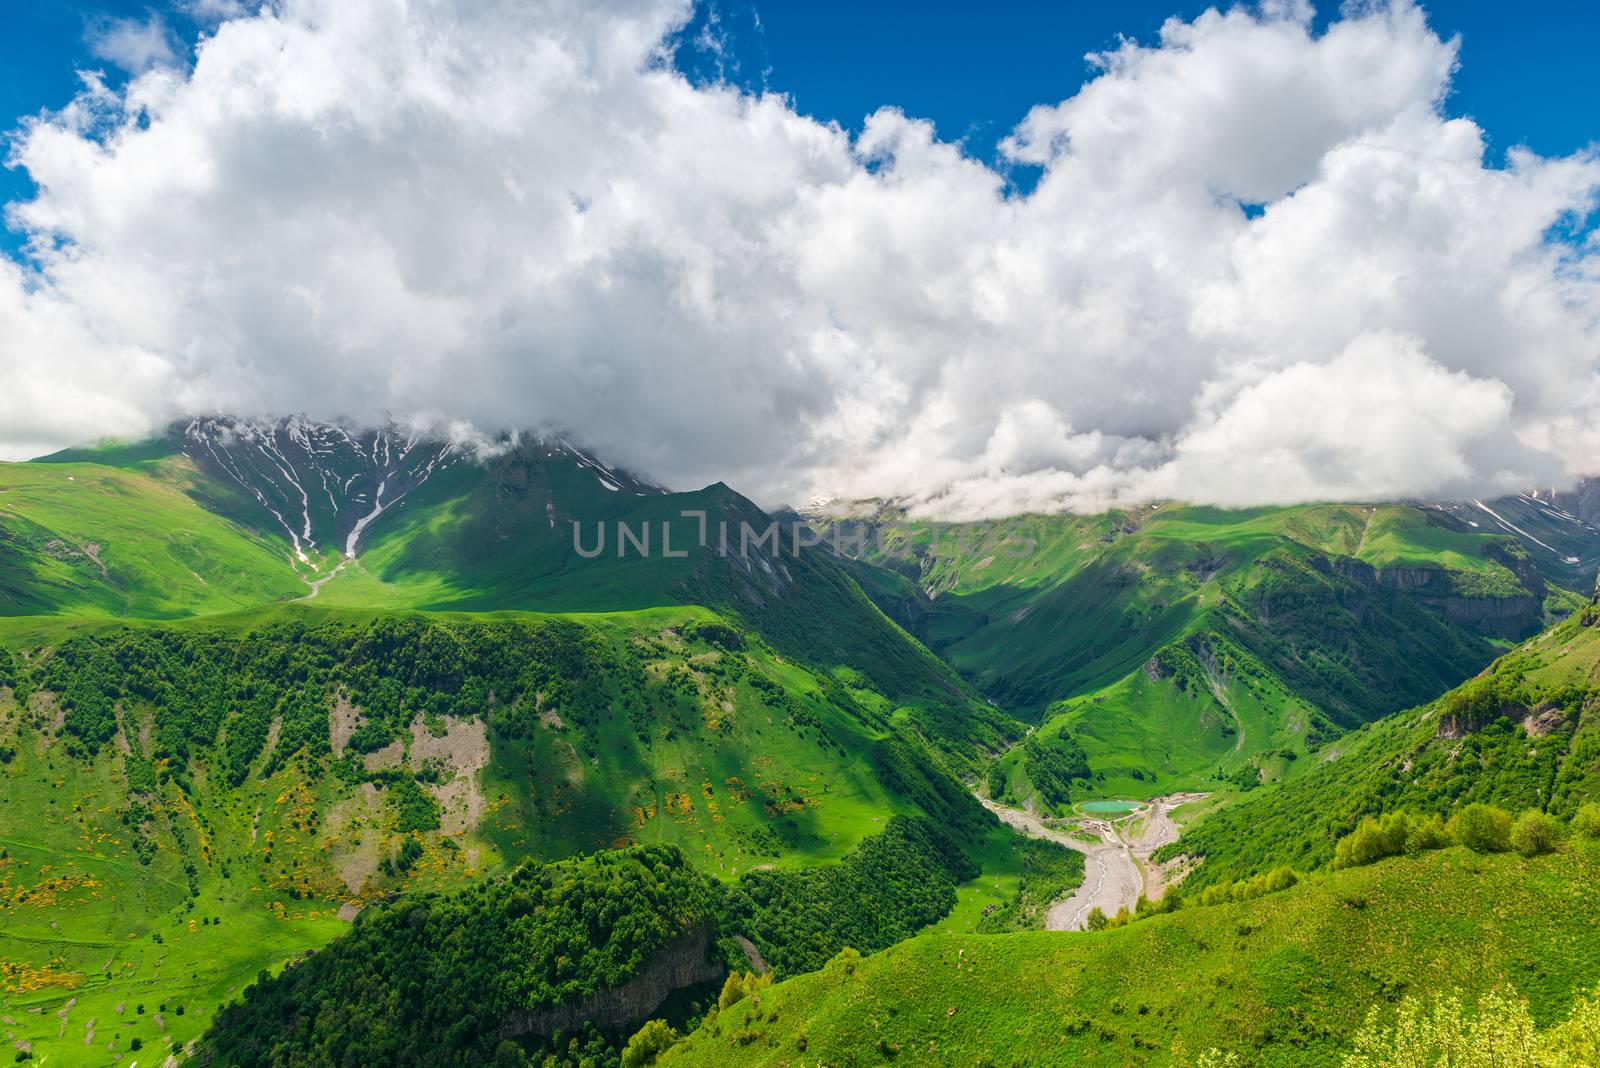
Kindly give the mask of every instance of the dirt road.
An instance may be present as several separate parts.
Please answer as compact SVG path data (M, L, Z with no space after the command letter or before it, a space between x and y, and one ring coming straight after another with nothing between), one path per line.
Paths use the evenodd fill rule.
M1092 909L1097 907L1109 917L1123 908L1133 910L1141 893L1158 900L1167 885L1164 871L1150 858L1158 848L1176 839L1179 830L1170 813L1180 805L1202 798L1204 794L1178 794L1154 799L1138 811L1116 819L1080 818L1078 828L1100 838L1094 845L1048 825L1033 814L999 805L981 797L982 803L1008 825L1025 834L1055 842L1085 854L1085 880L1070 896L1053 904L1046 915L1047 930L1082 930Z

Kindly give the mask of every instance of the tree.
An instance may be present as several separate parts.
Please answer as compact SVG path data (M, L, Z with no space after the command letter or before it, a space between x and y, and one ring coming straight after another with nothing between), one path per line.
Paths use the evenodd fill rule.
M653 1018L631 1037L622 1054L621 1060L622 1068L644 1068L655 1063L659 1056L674 1045L680 1038L679 1034L663 1020Z
M1453 1068L1538 1068L1534 1058L1535 1032L1525 1001L1495 992L1484 996L1475 1015L1466 1010L1458 997L1439 998L1430 1007L1409 996L1399 1006L1393 1028L1381 1026L1378 1007L1369 1012L1366 1025L1353 1039L1353 1052L1344 1057L1340 1068L1387 1068L1395 1064L1449 1065Z
M1511 831L1511 844L1523 856L1530 857L1554 851L1559 845L1562 835L1562 828L1558 821L1547 813L1530 808L1518 816Z
M1510 815L1501 808L1476 802L1461 809L1452 820L1452 834L1456 841L1480 853L1501 852L1507 851L1511 845L1512 820Z
M1091 909L1086 917L1085 930L1096 931L1105 929L1109 925L1109 920L1101 909L1097 906Z
M1526 1001L1512 993L1492 992L1480 998L1475 1013L1468 1011L1457 997L1439 998L1429 1006L1410 996L1401 1002L1392 1028L1381 1025L1381 1010L1374 1007L1364 1028L1352 1040L1353 1051L1344 1057L1340 1068L1390 1068L1397 1065L1448 1065L1452 1068L1584 1068L1600 1061L1600 989L1576 1000L1568 1020L1542 1033L1536 1032Z
M771 986L772 982L772 973L768 972L758 976L748 972L732 972L727 977L718 999L718 1010L724 1010L734 1004Z

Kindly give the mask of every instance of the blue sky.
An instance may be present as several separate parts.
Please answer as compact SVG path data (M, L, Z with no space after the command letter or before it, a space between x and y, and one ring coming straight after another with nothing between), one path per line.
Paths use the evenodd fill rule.
M856 129L866 114L886 103L935 122L942 138L962 139L972 154L992 161L995 143L1036 103L1054 103L1072 94L1090 73L1084 54L1114 46L1119 34L1150 42L1167 16L1191 18L1212 5L1184 0L1128 0L1116 3L997 1L981 6L944 0L802 0L721 0L700 6L680 54L680 64L697 78L724 77L739 84L789 93L800 111ZM1568 0L1518 4L1474 0L1425 5L1438 32L1462 35L1462 64L1448 110L1475 118L1488 132L1495 154L1522 143L1545 155L1568 154L1597 140L1593 101L1600 98L1600 65L1593 62L1593 42L1600 31L1600 6ZM143 19L157 11L181 40L192 43L200 27L177 6L127 0L7 0L0 37L0 114L6 122L64 104L77 88L79 68L116 69L92 55L85 41L93 26L109 18ZM26 195L26 178L9 169L0 174L0 200ZM721 55L695 45L710 25L721 41ZM1337 15L1337 4L1319 4L1321 18Z
M995 143L1036 103L1054 103L1071 95L1092 73L1083 56L1114 46L1120 35L1150 43L1169 16L1191 19L1210 7L1232 6L1184 0L1141 0L986 3L820 0L757 3L727 1L701 7L687 35L691 40L703 31L713 11L725 42L721 70L733 81L790 93L800 111L858 129L862 117L881 104L895 104L914 116L934 119L942 138L963 138L973 154L991 160ZM1495 150L1523 143L1544 155L1565 155L1600 138L1592 105L1600 96L1600 66L1593 62L1593 42L1600 33L1600 6L1566 0L1515 4L1473 0L1423 5L1441 36L1462 36L1461 67L1448 110L1473 117L1488 131ZM687 48L680 63L702 77L716 74L719 57ZM1317 3L1320 24L1337 15L1338 3Z

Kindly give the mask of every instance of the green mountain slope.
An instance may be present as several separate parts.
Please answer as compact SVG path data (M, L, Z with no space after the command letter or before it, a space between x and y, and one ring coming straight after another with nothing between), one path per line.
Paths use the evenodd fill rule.
M990 872L980 889L974 863L963 859L934 912L884 906L902 936L964 901L1003 903L1024 847L993 824L896 702L860 683L792 660L737 623L695 607L578 616L385 614L299 606L184 622L137 624L18 620L0 640L0 950L15 1006L56 1010L75 997L71 1036L57 1045L56 1020L24 1015L21 1036L42 1048L81 1048L88 1017L109 1033L116 1006L164 999L186 1005L187 1015L163 1014L164 1036L186 1042L244 979L334 935L359 906L392 893L456 887L520 863L643 842L676 846L711 877L738 880L843 860L884 835L897 814L923 816L962 841ZM895 851L889 870L867 885L935 885L919 865L939 864L913 848Z
M1346 730L1441 693L1486 664L1507 641L1537 631L1549 613L1570 610L1578 598L1547 583L1515 538L1473 529L1438 510L1401 506L1310 506L1237 512L1168 505L1091 517L1027 517L976 528L918 524L894 514L827 528L825 536L866 545L857 577L881 606L1003 706L1041 721L1041 737L1068 736L1086 752L1094 776L1085 790L1139 795L1215 785L1220 777L1250 785L1296 771L1296 762ZM1011 798L1049 805L1014 754L1003 770Z
M645 848L567 863L528 867L455 895L413 895L395 906L374 908L342 939L273 980L258 982L219 1018L196 1059L243 1068L259 1065L388 1064L476 1065L490 1062L501 1042L516 1034L538 1054L565 1054L569 1043L597 1061L610 1051L604 1031L638 1022L674 993L714 999L729 954L740 957L736 944L718 935L717 915L724 910L716 884L690 867L675 849ZM582 1006L584 1020L563 1009Z
M325 605L378 610L598 612L700 604L736 618L791 658L844 672L900 702L956 761L971 767L983 751L1001 748L1019 732L1016 724L981 701L956 674L884 616L831 555L803 547L749 501L721 484L697 492L670 494L616 470L562 441L507 441L476 455L464 446L403 436L391 428L359 432L290 419L268 424L199 419L159 442L72 450L37 464L0 465L0 504L19 516L0 529L26 549L0 556L0 606L13 615L107 613L142 619L197 615L298 598ZM102 497L64 493L81 480L116 488L120 498L95 509ZM88 545L113 566L105 575L79 549ZM180 536L200 539L191 551L167 543ZM74 582L55 581L55 573L76 567Z
M169 457L162 464L162 477L95 464L0 464L0 616L72 613L111 617L169 618L236 609L300 596L307 590L290 565L286 545L204 508L181 488L200 480L199 472L181 458Z
M1084 876L1081 854L1013 837L971 797L972 783L1019 806L1060 811L1086 796L1210 789L1212 811L1172 852L1201 856L1194 887L1285 862L1313 869L1363 813L1484 798L1570 810L1599 774L1588 738L1592 611L1577 616L1422 713L1379 718L1433 700L1580 598L1550 585L1519 542L1431 508L1323 506L1235 513L1171 506L1093 517L1029 518L974 536L880 516L886 543L844 560L723 485L669 494L557 440L510 439L477 447L383 430L209 419L152 444L99 446L0 471L0 975L19 1037L56 1063L86 1063L191 1042L260 970L283 974L231 1034L282 1038L285 1064L361 1054L359 1029L318 1024L293 1005L329 1002L321 964L282 971L289 958L337 938L364 909L383 943L414 902L438 902L530 863L550 862L609 900L612 861L571 861L598 851L647 847L636 879L699 886L714 900L718 968L758 955L785 977L817 968L844 946L876 952L936 923L943 932L1026 928ZM526 944L516 956L548 966L558 996L496 1002L495 1012L564 1013L547 1052L610 1064L638 1013L598 1030L577 1025L573 1002L626 987L699 912L687 910L602 976L562 972L582 955ZM384 1007L391 1061L446 1028L405 996ZM463 1064L547 1050L522 1031L508 1054L477 1015L454 1031ZM468 910L444 940L466 946L500 921ZM629 909L597 907L586 945L601 946ZM1107 933L1205 924L1199 908ZM405 962L353 984L407 984ZM692 1023L703 995L683 996L672 1019ZM1336 928L1309 896L1305 916ZM1034 721L1032 732L981 692Z
M1374 1005L1385 1014L1406 994L1459 990L1468 997L1508 985L1530 1000L1537 1021L1546 1025L1564 1017L1574 997L1592 990L1600 972L1600 942L1592 936L1590 916L1600 902L1600 858L1591 844L1565 855L1526 860L1453 849L1330 874L1248 903L1195 908L1088 935L920 936L864 960L838 959L822 971L792 979L722 1012L660 1058L661 1067L909 1063L932 1065L1091 1064L1185 1066L1211 1047L1239 1053L1245 1064L1301 1068L1339 1064L1339 1054Z
M1168 851L1205 858L1190 878L1193 887L1232 879L1285 862L1304 868L1331 860L1335 841L1368 816L1393 811L1448 815L1456 807L1481 800L1513 809L1540 808L1564 817L1600 792L1600 636L1591 607L1501 658L1482 674L1427 705L1381 721L1333 742L1302 775L1250 794L1197 823Z

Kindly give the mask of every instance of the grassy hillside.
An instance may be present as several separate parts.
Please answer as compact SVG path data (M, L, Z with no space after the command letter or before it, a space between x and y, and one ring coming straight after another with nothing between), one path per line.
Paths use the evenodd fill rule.
M1508 984L1528 998L1541 1025L1564 1017L1574 996L1592 989L1600 973L1600 943L1591 936L1589 916L1600 903L1600 858L1591 844L1564 855L1527 860L1453 849L1325 875L1248 903L1194 908L1087 935L921 936L863 960L840 958L821 971L790 980L726 1010L660 1058L662 1067L909 1063L933 1065L1190 1065L1195 1054L1214 1047L1241 1053L1245 1065L1302 1067L1337 1064L1340 1051L1374 1004L1389 1010L1406 994L1459 990L1469 996Z
M759 959L781 978L814 971L845 946L877 952L930 927L941 934L761 994L792 1015L746 1023L732 1010L697 1040L710 1063L743 1049L755 1063L873 1063L899 1051L1002 1064L1043 1043L1091 1063L1157 1063L1179 1043L1245 1035L1251 1049L1331 1051L1359 1002L1460 945L1461 933L1426 908L1409 927L1386 886L1449 885L1542 908L1593 872L1588 853L1529 864L1450 853L1366 872L1338 873L1249 905L1191 909L1076 939L941 940L974 932L1025 931L1085 875L1082 855L1007 832L970 796L972 787L1048 814L1096 796L1210 790L1209 816L1173 850L1203 856L1193 887L1287 863L1311 871L1363 814L1397 807L1440 811L1479 798L1567 811L1600 780L1590 721L1600 634L1587 611L1430 705L1577 597L1549 587L1518 542L1432 509L1324 506L1233 513L1170 506L1092 517L1026 518L979 535L888 520L888 543L853 562L812 547L724 485L674 495L623 475L562 442L510 442L484 459L388 430L355 436L289 421L267 429L218 424L161 444L106 446L0 470L0 981L15 1037L55 1064L125 1062L184 1046L266 969L211 1048L229 1061L412 1060L442 1033L459 1063L617 1060L627 1028L563 1025L500 1048L506 1014L557 1012L647 973L651 954L711 916L721 965ZM483 974L467 999L433 1004L412 977L454 974L471 947L521 918L520 892L497 879L473 899L462 891L528 865L588 889L557 904L582 917L586 934L493 943L550 983ZM1377 970L1329 949L1336 938L1401 938L1407 949ZM1540 1011L1561 1000L1585 952L1536 976ZM1526 931L1512 923L1489 940L1505 960L1536 960ZM675 890L634 911L620 897L668 884L707 899L674 912ZM675 1003L673 1022L691 1026L709 1005L703 993ZM856 974L907 1000L859 1003ZM293 969L285 963L348 932L335 949ZM655 923L651 938L608 940L632 922ZM1481 987L1490 963L1442 973ZM1119 968L1136 974L1133 1002L1113 990ZM619 950L591 975L582 949ZM1307 978L1323 967L1344 969L1322 988ZM1034 721L1031 733L979 691ZM1548 915L1538 937L1568 937ZM1244 949L1246 980L1224 969ZM631 860L574 860L611 849ZM1197 960L1199 987L1175 969ZM1498 924L1473 903L1462 917Z
M880 524L868 559L912 569L921 589L963 611L971 633L953 634L917 626L917 632L980 686L1019 708L1040 709L1051 700L1091 691L1125 677L1162 645L1207 626L1209 614L1230 603L1256 619L1274 596L1314 597L1339 616L1361 615L1357 595L1391 612L1385 592L1404 591L1408 603L1438 609L1458 640L1525 636L1540 626L1543 586L1515 539L1469 530L1440 514L1402 506L1308 506L1239 512L1170 505L1091 517L1026 517L979 528L918 524L902 519ZM1301 588L1321 577L1321 589Z
M1011 900L1028 847L998 829L915 730L903 707L856 681L795 663L737 624L697 607L581 616L395 614L307 606L145 625L15 620L0 635L0 917L0 952L21 1038L60 1055L81 1050L92 1018L102 1036L185 1042L254 974L333 936L360 906L391 893L457 887L530 858L556 858L639 842L676 846L709 876L750 883L756 913L794 897L778 875L856 857L902 814L930 816L944 832L963 836L988 875L966 859L944 877L925 867L927 848L894 849L863 885L880 892L897 885L943 888L932 912L899 900L882 906L874 927L900 938L963 902L964 916ZM872 939L853 926L827 935L821 924L807 954ZM756 925L751 932L783 968L786 958ZM186 1015L155 1015L162 1001L185 1005Z
M1206 817L1168 851L1206 858L1190 879L1195 887L1287 863L1306 868L1331 859L1334 842L1367 816L1398 810L1446 815L1467 802L1493 802L1513 810L1537 807L1568 817L1583 800L1600 796L1600 632L1592 607L1502 657L1482 674L1427 705L1381 721L1330 744L1299 776L1254 792Z
M166 477L96 464L0 464L0 616L71 613L111 617L169 618L228 610L303 596L308 590L290 562L287 545L204 508L181 488L199 475L184 459L171 457L161 462Z

